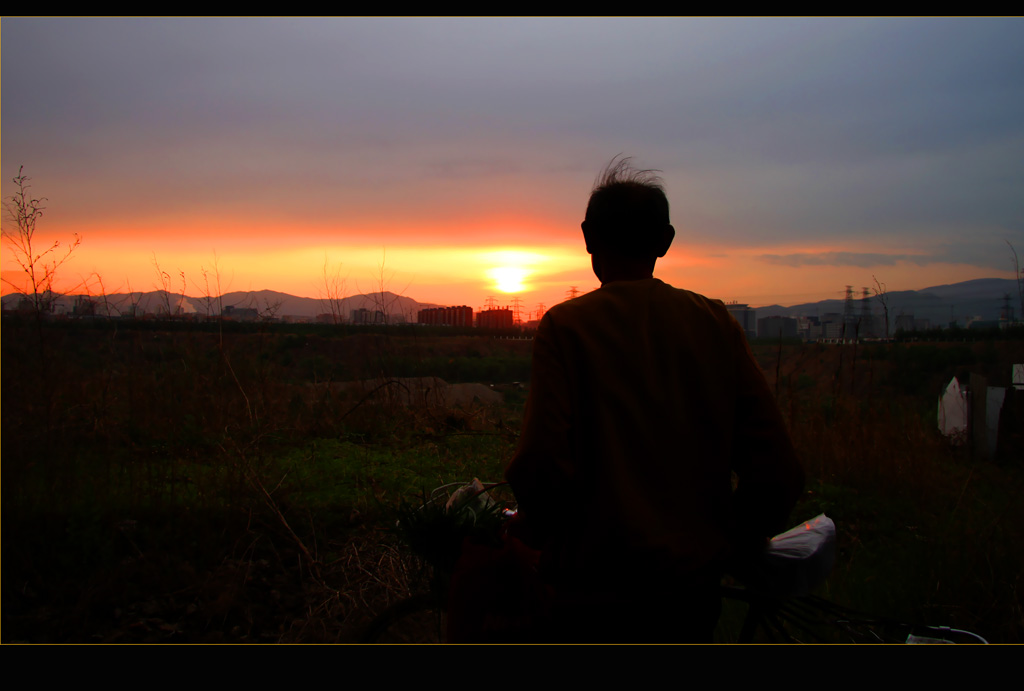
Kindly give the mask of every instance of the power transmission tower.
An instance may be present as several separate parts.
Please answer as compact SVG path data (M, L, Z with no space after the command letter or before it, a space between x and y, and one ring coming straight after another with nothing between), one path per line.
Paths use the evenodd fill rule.
M863 286L861 300L861 312L859 324L859 331L863 332L865 336L874 336L873 325L871 315L871 311L869 299L869 288Z
M520 310L522 301L517 295L513 300L513 313L514 321L513 323L517 326L521 326L522 322L521 317L521 310Z
M1008 325L1014 323L1014 318L1013 309L1010 303L1011 297L1009 293L1005 293L1003 300L1003 307L1000 312L1000 321Z
M568 299L573 299L579 296L580 292L576 286L571 286L567 293Z
M844 316L843 321L844 327L843 339L855 337L856 318L854 312L854 306L853 289L852 285L846 285L846 294L844 306Z

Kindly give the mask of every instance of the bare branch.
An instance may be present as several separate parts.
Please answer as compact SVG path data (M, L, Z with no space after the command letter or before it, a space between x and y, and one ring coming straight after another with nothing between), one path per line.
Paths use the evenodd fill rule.
M153 254L153 265L156 272L159 283L155 285L156 289L161 292L161 301L162 299L165 314L169 317L171 315L170 294L170 275L166 272L162 270L158 262L155 252Z
M888 340L890 336L889 317L889 303L886 284L879 282L877 278L873 275L874 286L873 290L875 295L878 299L883 308L885 323L885 338Z
M326 250L323 268L323 287L320 291L320 300L330 315L333 323L337 325L343 322L343 302L347 279L340 276L342 263L331 269Z
M26 276L27 284L24 289L31 292L30 298L33 310L38 315L52 311L56 295L53 290L57 271L71 256L82 240L77 232L65 251L60 251L60 241L55 241L41 252L34 246L36 226L44 211L46 198L34 198L30 193L29 177L25 175L21 166L17 175L12 179L18 190L10 197L4 200L5 218L9 225L2 230L2 238L15 262ZM16 286L5 279L9 285Z

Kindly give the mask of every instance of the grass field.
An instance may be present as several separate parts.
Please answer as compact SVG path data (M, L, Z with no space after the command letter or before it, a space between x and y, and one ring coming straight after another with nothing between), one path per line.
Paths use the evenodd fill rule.
M399 502L447 481L499 478L516 445L529 368L531 342L410 330L386 332L269 326L235 330L183 325L171 327L101 321L43 325L4 318L2 345L2 642L352 642L372 616L417 587L423 574L392 537L390 518ZM996 384L1023 355L1021 339L967 343L842 346L755 344L755 353L778 397L808 475L807 492L794 514L794 523L824 510L839 526L840 559L822 594L839 603L883 616L971 629L996 642L1021 642L1024 510L1017 499L1024 490L1021 458L982 461L940 437L934 425L936 397L952 374L980 373ZM410 407L410 376L493 385L504 403L449 405L428 397Z

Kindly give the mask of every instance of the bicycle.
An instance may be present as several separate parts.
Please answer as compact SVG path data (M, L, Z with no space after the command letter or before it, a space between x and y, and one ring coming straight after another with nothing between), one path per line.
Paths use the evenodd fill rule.
M983 637L968 631L946 627L907 623L863 614L811 594L825 581L835 561L835 525L823 514L773 538L759 558L753 573L746 573L747 586L723 585L723 598L745 603L748 609L737 642L754 642L758 633L770 642L803 643L884 643L907 644L942 643L988 643Z
M723 599L742 603L748 608L740 632L734 639L740 643L829 643L852 644L936 644L940 643L987 644L987 640L973 632L949 627L913 624L866 615L815 596L781 599L751 593L742 587L723 586Z
M862 614L810 594L823 582L831 570L835 557L835 525L827 516L821 515L776 536L756 562L748 566L741 580L727 576L721 588L724 620L726 609L744 608L739 633L728 637L730 642L813 643L988 643L984 638L972 632L946 627L908 624ZM444 643L449 577L456 558L451 541L445 562L435 564L428 588L387 608L373 620L359 640L366 643ZM442 506L454 526L460 524L459 513L468 509L473 517L471 523L475 526L479 515L499 516L506 521L515 511L492 501L487 492L505 483L485 485L475 480L471 484L453 483L436 488L417 511L405 513L407 523L418 512L429 512ZM727 626L720 620L720 631Z
M492 491L507 484L503 482L485 484L475 479L469 483L460 482L448 483L435 489L416 506L403 505L399 508L394 530L403 542L422 560L426 572L420 580L425 586L420 591L390 606L374 618L360 637L360 643L444 643L449 581L461 552L464 539L470 537L484 542L498 540L502 524L514 514L509 502L497 502L490 496Z

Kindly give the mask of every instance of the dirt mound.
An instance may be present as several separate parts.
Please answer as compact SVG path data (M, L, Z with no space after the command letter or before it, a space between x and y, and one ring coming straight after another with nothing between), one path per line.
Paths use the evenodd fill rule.
M467 383L449 384L438 377L397 377L385 379L376 379L353 382L315 385L320 387L328 386L334 391L361 398L365 396L389 400L406 407L420 406L428 408L439 408L470 407L476 405L490 405L501 404L504 399L502 394L481 383Z

